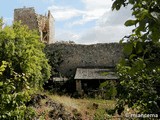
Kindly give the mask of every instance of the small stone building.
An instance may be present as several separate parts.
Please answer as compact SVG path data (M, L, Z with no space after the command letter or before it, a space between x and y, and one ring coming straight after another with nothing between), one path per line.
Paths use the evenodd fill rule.
M108 43L100 44L86 45L74 44L54 43L56 44L51 44L47 45L46 49L52 56L54 52L55 53L59 54L59 58L57 58L61 61L56 69L60 74L62 77L73 78L74 82L70 87L74 86L74 90L78 92L79 94L84 93L86 94L87 91L90 91L90 87L93 91L95 90L95 92L98 92L98 90L96 91L99 87L100 83L102 83L108 80L111 81L116 82L118 78L115 74L115 69L116 65L123 56L122 47L122 45L118 43ZM107 75L102 73L108 73Z
M112 68L103 69L95 68L77 68L76 73L74 78L76 81L76 89L79 94L83 94L82 93L83 90L85 93L85 88L87 92L90 89L94 89L95 91L98 87L99 89L100 84L106 81L107 80L113 80L111 81L115 80L114 81L118 80L118 77L114 71L114 69Z
M21 21L23 25L27 25L29 28L29 29L33 30L37 30L39 32L41 39L40 37L41 41L42 41L49 44L55 42L54 39L54 34L55 36L54 29L54 22L55 22L53 17L50 11L48 11L48 15L42 16L44 15L36 14L34 7L28 7L30 8L23 7L25 8L19 8L14 10L14 21Z

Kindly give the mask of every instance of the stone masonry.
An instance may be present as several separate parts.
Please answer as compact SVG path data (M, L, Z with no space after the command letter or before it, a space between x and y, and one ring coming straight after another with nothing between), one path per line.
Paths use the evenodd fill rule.
M60 65L58 69L59 72L63 75L67 77L74 75L77 68L104 68L115 67L118 62L123 55L122 50L122 45L121 45L118 43L111 43L87 45L73 44L68 44L54 43L56 44L51 44L46 48L48 49L52 52L57 51L57 50L61 52L63 61Z
M41 38L41 42L42 41L49 44L55 42L54 39L54 22L55 22L53 17L50 12L49 10L48 12L48 16L45 15L45 16L37 14L36 13L34 7L28 7L30 8L23 7L25 8L19 8L14 10L14 21L21 21L23 25L27 25L29 28L29 29L33 30L37 30L39 33Z

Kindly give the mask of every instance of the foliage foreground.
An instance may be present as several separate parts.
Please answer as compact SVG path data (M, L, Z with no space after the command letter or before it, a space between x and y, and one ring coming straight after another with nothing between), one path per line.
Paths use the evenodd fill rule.
M44 53L43 54L44 44L39 41L39 37L36 32L32 31L30 31L26 26L22 26L20 23L16 23L11 26L4 26L6 27L0 29L0 119L3 120L18 120L29 119L30 116L31 118L32 111L27 108L25 104L27 102L30 100L30 97L33 92L42 87L43 82L49 78L50 74L50 67ZM1 24L2 26L2 21Z
M118 10L123 6L125 7L129 5L131 6L132 15L134 16L134 20L129 20L125 22L125 26L135 26L135 28L130 36L127 36L127 42L123 44L124 46L124 51L125 57L120 63L117 67L120 78L120 87L119 91L120 91L119 101L117 105L117 109L119 114L124 110L124 106L127 105L131 108L135 110L139 113L154 114L158 114L160 111L160 70L160 33L160 0L142 0L144 1L138 0L114 0L112 8Z

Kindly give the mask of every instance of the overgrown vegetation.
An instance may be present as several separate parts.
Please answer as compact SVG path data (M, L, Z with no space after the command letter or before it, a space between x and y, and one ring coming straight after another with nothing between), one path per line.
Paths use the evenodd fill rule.
M117 85L116 81L112 81L114 80L110 81L106 81L100 84L100 89L104 90L103 91L103 93L102 98L107 99L115 99L117 95Z
M30 106L31 107L36 111L36 119L44 118L45 119L55 119L74 120L102 120L110 118L113 118L107 114L106 109L107 107L107 110L113 109L115 106L116 101L112 100L88 99L75 99L68 96L66 96L62 95L62 96L50 94L51 93L42 93L42 92L39 94L37 94L33 97L32 98Z
M119 88L120 93L119 100L116 108L117 108L119 115L123 112L125 104L129 106L128 107L133 109L139 113L157 114L160 110L160 88L159 90L160 82L160 41L159 43L160 37L160 1L158 0L142 0L144 1L138 0L114 0L114 2L112 8L118 10L123 6L125 7L129 5L132 7L132 15L134 16L134 20L129 20L125 22L126 27L127 26L135 26L135 28L130 36L127 37L127 43L123 44L124 46L124 50L125 58L119 63L117 67L119 76L120 76L120 90Z
M59 50L51 51L49 45L45 48L45 52L47 57L49 61L49 63L51 67L51 77L59 77L64 75L61 75L59 71L58 70L58 69L60 65L63 61L62 57L61 50Z
M6 27L0 29L0 94L0 119L3 120L17 120L30 119L34 113L30 108L27 108L25 104L30 100L31 94L35 92L38 89L42 89L42 86L45 80L46 81L50 76L50 67L44 53L43 54L44 44L39 41L39 37L37 33L28 29L27 26L22 26L21 23L15 23L11 26L4 26ZM0 24L2 27L2 20L0 20Z

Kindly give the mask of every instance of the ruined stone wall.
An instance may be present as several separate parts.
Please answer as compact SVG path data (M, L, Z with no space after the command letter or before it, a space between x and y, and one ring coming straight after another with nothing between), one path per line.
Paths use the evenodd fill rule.
M19 8L14 10L14 21L21 21L23 25L27 25L29 28L29 29L33 30L37 30L39 33L41 38L41 42L42 41L49 44L55 42L54 39L54 33L55 35L54 27L54 18L51 14L49 10L48 12L48 16L45 15L45 16L38 14L35 13L35 11L34 7L28 7L30 8L23 7L25 8Z
M66 76L70 76L75 74L76 68L80 67L85 68L83 67L92 68L99 68L114 67L118 62L122 56L122 47L121 45L117 43L103 44L86 45L68 44L63 44L58 43L54 44L51 44L46 48L53 52L57 50L61 51L63 61L58 69L62 74Z
M29 7L31 8L19 8L14 10L14 21L20 21L20 19L23 25L27 25L29 28L30 29L34 30L32 29L38 30L38 24L35 11L33 7Z
M54 37L55 35L55 31L54 27L55 29L54 22L55 22L54 18L51 14L49 10L48 15L48 19L49 23L48 21L49 25L49 44L54 43L55 43Z

